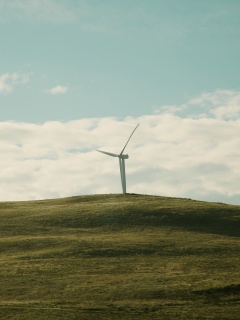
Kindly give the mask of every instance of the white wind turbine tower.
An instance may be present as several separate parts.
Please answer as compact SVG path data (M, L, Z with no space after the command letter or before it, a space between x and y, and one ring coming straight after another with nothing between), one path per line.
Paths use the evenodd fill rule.
M123 154L124 151L133 134L139 125L140 124L138 124L133 131L130 136L120 154L116 154L99 150L95 150L97 151L113 157L118 157L119 159L120 172L121 178L122 188L124 195L126 192L126 181L125 164L125 159L127 159L129 158L128 154Z

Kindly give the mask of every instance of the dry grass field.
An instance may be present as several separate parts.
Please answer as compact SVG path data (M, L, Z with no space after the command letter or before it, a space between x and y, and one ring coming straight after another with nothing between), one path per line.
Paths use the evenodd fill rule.
M101 195L83 196L52 200L21 202L0 202L0 320L25 320L122 319L197 319L240 320L240 206L235 206L182 199L143 195L128 194L124 195Z

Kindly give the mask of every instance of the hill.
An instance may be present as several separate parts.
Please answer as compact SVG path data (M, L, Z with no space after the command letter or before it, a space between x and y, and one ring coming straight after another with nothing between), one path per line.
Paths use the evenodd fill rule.
M239 253L240 219L240 207L218 203L211 203L182 199L143 195L128 194L124 195L93 195L51 200L22 202L0 202L0 319L22 320L63 319L209 319L239 319L240 303L240 257Z

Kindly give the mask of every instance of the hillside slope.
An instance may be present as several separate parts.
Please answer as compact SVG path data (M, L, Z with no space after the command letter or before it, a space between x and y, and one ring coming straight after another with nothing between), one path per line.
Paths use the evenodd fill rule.
M240 206L235 206L182 199L143 195L127 194L125 195L98 195L74 197L63 199L23 202L0 202L0 319L152 319L239 319L240 303L240 254Z

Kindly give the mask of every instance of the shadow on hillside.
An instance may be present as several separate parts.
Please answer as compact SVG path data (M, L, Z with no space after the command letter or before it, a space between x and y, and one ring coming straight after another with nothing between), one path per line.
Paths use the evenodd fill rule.
M96 215L91 213L82 215L81 212L72 214L66 216L63 214L50 220L44 222L44 226L55 226L67 228L109 228L119 230L133 228L166 227L177 228L192 231L239 237L240 235L240 212L230 207L215 207L205 210L201 209L188 210L180 209L164 208L156 210L146 209L143 208L139 209L139 206L132 206L131 208L127 207L119 209L119 208L108 210L107 213L103 212Z
M159 225L184 229L190 231L194 231L206 233L211 233L215 234L231 236L236 237L240 237L240 216L237 217L235 211L233 212L230 210L221 210L214 208L209 212L192 212L170 214L166 214L162 220L157 217L159 213L155 213L154 217L155 219L155 223Z
M210 296L220 297L229 296L234 296L234 295L238 296L238 302L240 299L239 300L240 290L240 284L232 284L230 285L229 285L221 287L216 287L202 290L198 290L194 291L194 293L200 295L209 297Z

